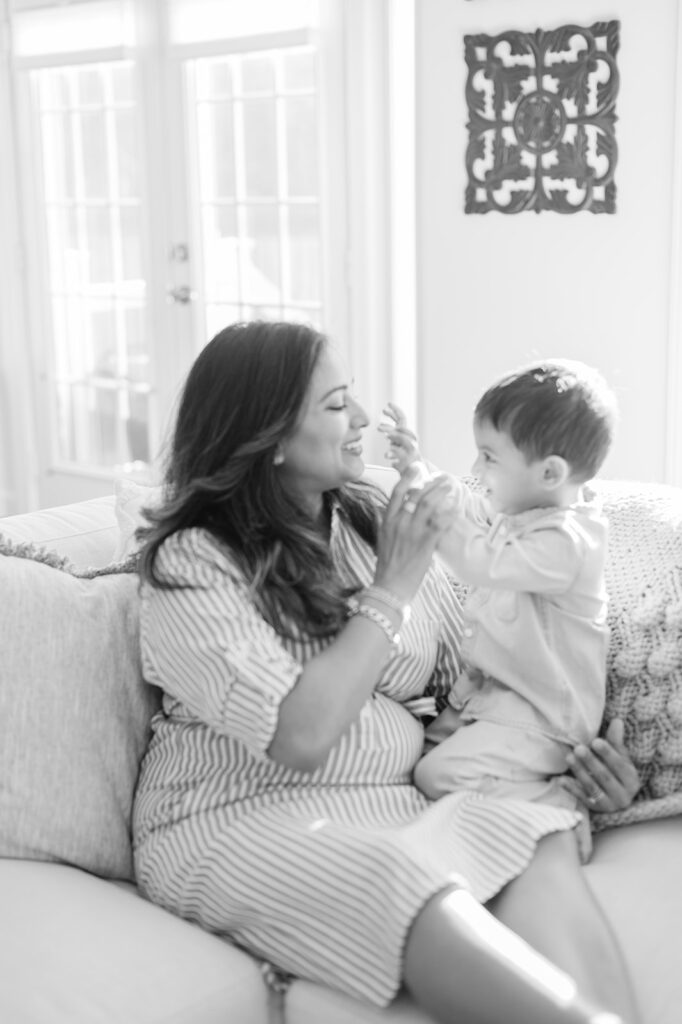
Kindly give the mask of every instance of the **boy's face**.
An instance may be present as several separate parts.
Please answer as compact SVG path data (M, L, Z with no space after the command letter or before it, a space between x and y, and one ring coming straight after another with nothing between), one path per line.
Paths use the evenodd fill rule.
M524 454L516 447L508 434L502 431L497 431L488 420L474 420L474 437L478 452L473 471L483 486L493 511L513 514L544 505L547 501L547 492L542 486L544 460L528 462Z

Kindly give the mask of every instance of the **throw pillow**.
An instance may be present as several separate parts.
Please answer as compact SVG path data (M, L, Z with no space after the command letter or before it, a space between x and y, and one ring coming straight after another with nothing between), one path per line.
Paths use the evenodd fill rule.
M114 490L115 494L115 514L119 530L118 542L114 555L114 561L121 561L136 551L139 546L135 537L135 530L146 522L142 512L143 508L156 505L161 501L162 487L144 484L127 477L120 477L115 480Z
M622 811L593 816L596 828L682 813L682 489L664 485L601 480L595 487L609 521L609 543L606 578L609 595L609 623L611 630L604 729L615 716L624 719L626 746L637 767L643 784L634 804Z
M133 793L150 728L150 720L159 703L157 691L142 681L139 652L138 581L134 559L99 570L77 570L67 559L28 544L15 544L0 535L0 587L4 598L0 626L0 856L66 862L107 878L133 879L130 825Z

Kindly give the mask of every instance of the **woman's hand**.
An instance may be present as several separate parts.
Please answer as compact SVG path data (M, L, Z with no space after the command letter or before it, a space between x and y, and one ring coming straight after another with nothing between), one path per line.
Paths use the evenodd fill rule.
M418 474L417 467L408 467L396 485L384 514L377 542L377 564L374 582L406 602L411 601L419 587L428 568L439 539L452 523L454 506L451 484L447 476L439 475L417 489L414 484Z
M621 719L614 719L609 725L605 737L595 739L590 746L577 746L567 759L568 767L573 776L563 776L563 782L567 789L594 811L602 813L624 809L630 805L641 786L641 780L624 744L624 725Z

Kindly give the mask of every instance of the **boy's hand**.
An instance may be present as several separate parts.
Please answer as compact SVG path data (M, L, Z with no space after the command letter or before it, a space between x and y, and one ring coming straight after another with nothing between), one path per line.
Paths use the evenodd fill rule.
M397 470L402 474L406 468L415 462L423 462L419 449L416 433L407 426L407 418L402 409L390 401L382 412L391 422L387 424L382 422L377 429L388 437L389 449L385 454L386 457Z

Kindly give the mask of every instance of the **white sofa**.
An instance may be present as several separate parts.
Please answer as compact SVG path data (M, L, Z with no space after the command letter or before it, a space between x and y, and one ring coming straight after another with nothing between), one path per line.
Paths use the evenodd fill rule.
M426 1024L427 1019L404 994L384 1012L317 985L296 979L282 996L268 988L260 964L245 952L156 907L139 896L132 881L100 876L70 863L50 862L51 852L9 857L5 824L9 797L0 778L0 1007L0 1021L10 1024L239 1024L399 1024ZM649 817L656 801L643 820L598 831L587 875L620 940L643 1011L643 1024L680 1024L682 1016L682 817L666 811L665 817ZM121 547L122 508L115 510L114 496L0 520L5 547L30 541L65 554L77 566L104 566ZM2 635L0 651L12 651L19 641L9 626ZM47 587L57 569L40 565L35 571ZM17 559L0 560L0 580L6 580ZM632 558L626 539L624 549L616 545L612 558ZM41 637L50 624L35 620L32 636ZM0 714L13 710L2 703L4 676L0 666ZM130 587L125 594L134 615L136 596ZM77 581L82 590L92 585L92 580ZM131 791L122 812L128 815ZM672 497L682 505L682 492ZM102 628L95 618L91 629Z

